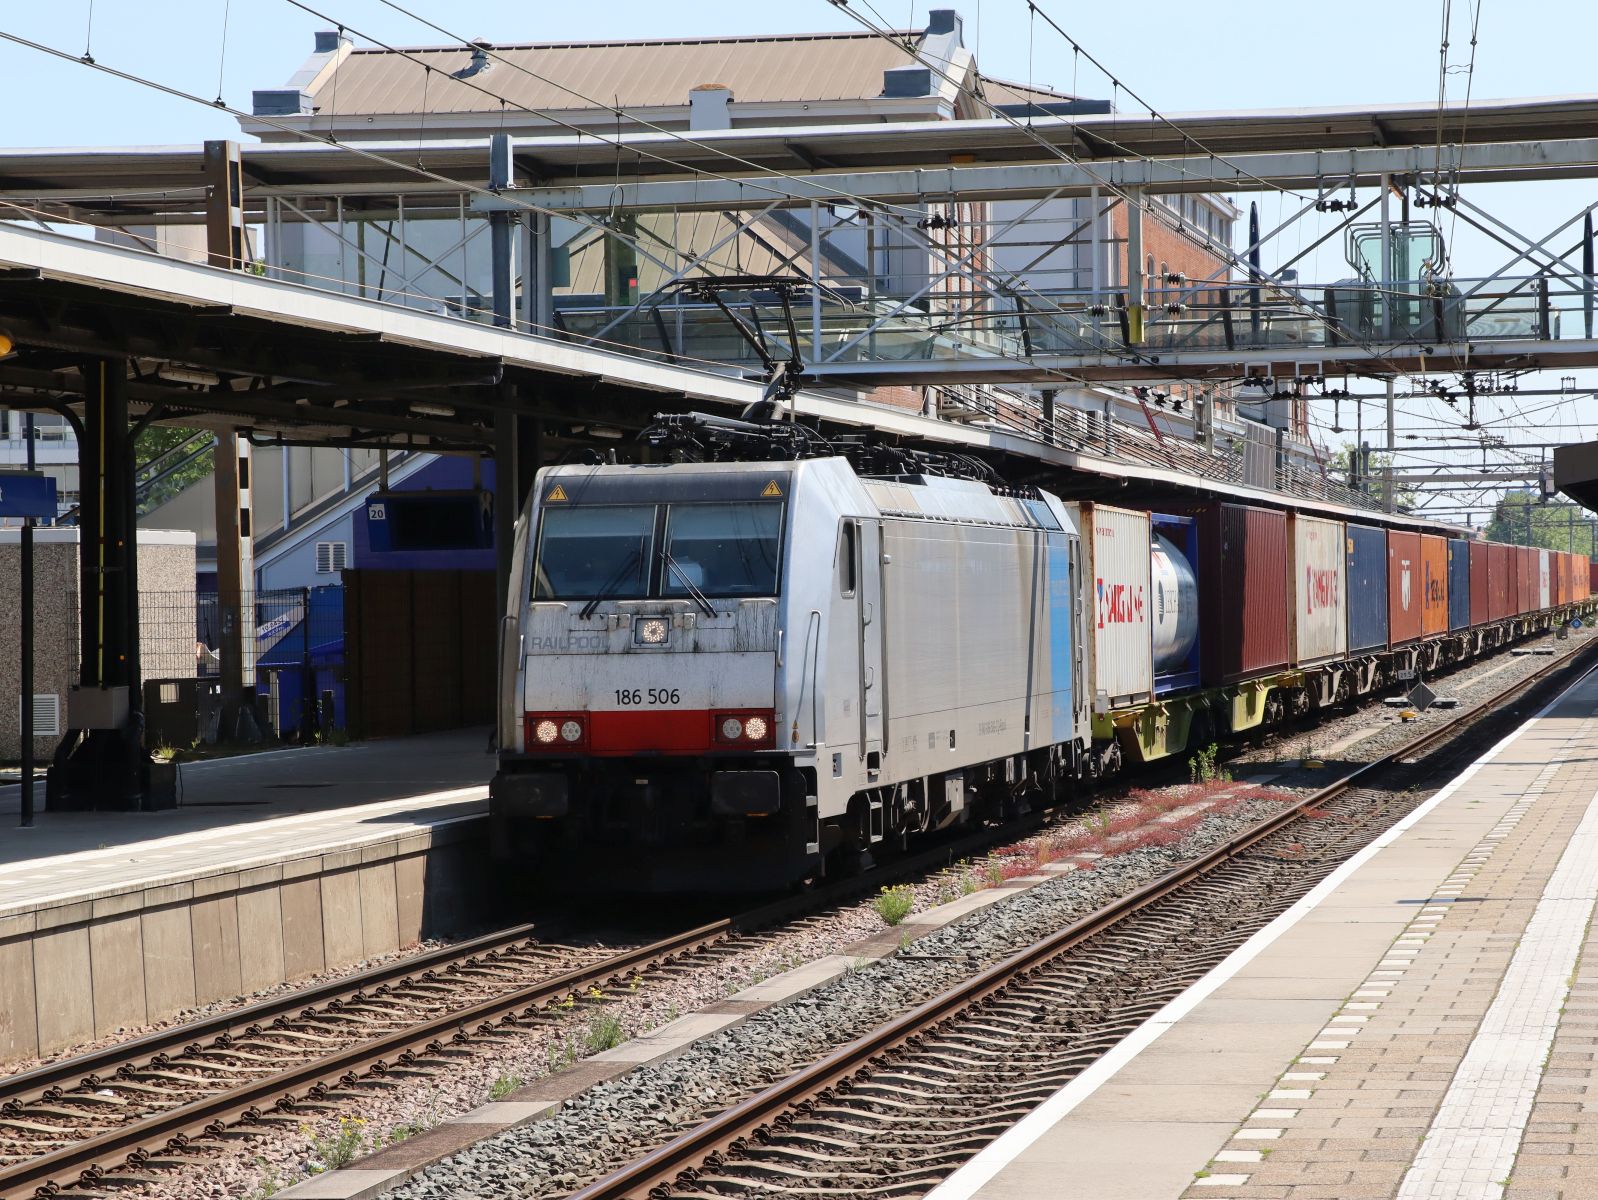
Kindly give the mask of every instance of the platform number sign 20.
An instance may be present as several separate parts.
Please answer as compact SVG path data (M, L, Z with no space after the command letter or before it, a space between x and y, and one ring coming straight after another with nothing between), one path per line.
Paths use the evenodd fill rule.
M373 521L382 521L386 520L386 506L382 503L375 503L367 505L367 512L368 520Z

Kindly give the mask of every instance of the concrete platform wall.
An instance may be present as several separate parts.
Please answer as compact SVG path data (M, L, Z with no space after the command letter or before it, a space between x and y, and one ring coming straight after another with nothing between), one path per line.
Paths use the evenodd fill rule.
M481 868L487 858L487 819L460 822L352 849L286 859L282 862L144 886L0 918L0 1062L44 1053L173 1016L186 1009L239 996L400 949L423 938L471 930L487 913L493 874Z

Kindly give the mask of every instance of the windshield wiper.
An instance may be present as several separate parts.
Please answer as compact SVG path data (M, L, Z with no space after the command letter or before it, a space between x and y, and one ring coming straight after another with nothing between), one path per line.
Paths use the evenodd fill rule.
M641 536L637 546L632 552L620 565L599 591L579 612L580 619L587 619L598 605L618 589L630 570L643 559L644 553L645 539Z
M674 572L681 583L707 617L715 618L716 612L703 592L687 577L686 573L664 547L660 552L662 560L670 571Z

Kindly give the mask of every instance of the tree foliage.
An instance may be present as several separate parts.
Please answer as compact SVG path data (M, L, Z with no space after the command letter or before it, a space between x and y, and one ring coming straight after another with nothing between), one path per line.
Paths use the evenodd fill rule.
M1338 474L1352 488L1359 489L1358 462L1358 447L1351 443L1345 443L1328 458L1328 469ZM1394 455L1373 451L1366 456L1364 490L1368 494L1378 497L1382 494L1386 469L1394 464ZM1395 506L1399 509L1412 509L1419 500L1419 492L1412 486L1400 483L1395 490Z
M139 465L141 485L139 508L140 513L149 512L193 485L207 479L213 471L212 433L190 428L150 425L140 432L136 443L135 460ZM152 464L170 452L175 452L165 465L169 468L156 477L150 477L143 469L146 464ZM191 457L179 449L187 445L198 452Z
M1487 539L1562 551L1570 551L1593 557L1598 549L1598 538L1592 514L1574 503L1555 498L1543 502L1531 492L1513 492L1501 497L1485 530Z

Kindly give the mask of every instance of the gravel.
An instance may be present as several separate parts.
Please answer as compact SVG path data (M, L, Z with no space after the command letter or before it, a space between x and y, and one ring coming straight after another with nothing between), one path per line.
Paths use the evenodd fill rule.
M1090 864L916 942L913 951L868 966L784 1008L766 1011L672 1059L595 1088L549 1120L500 1134L430 1170L392 1194L399 1198L560 1196L641 1148L666 1140L674 1129L753 1092L933 994L1238 832L1280 806L1282 795L1228 801L1225 787L1195 790L1182 786L1134 790L1090 816L1072 817L979 862L912 883L919 911L989 882L990 874L1025 874L1027 853L1040 844ZM343 1101L300 1127L274 1126L126 1194L178 1200L269 1195L324 1165L313 1141L336 1138L342 1118L359 1117L360 1153L469 1111L499 1091L531 1082L585 1055L595 1008L584 1004L563 1021L512 1040L473 1043L446 1073L408 1080ZM869 900L783 928L754 949L683 977L659 982L602 1006L633 1037L787 969L842 950L883 927ZM1453 710L1434 710L1407 724L1379 702L1322 723L1310 734L1280 733L1227 763L1234 774L1269 776L1273 789L1309 790L1324 785L1336 763L1371 761L1414 735L1418 728L1453 720ZM1433 681L1434 689L1468 707L1548 664L1548 657L1496 655ZM1146 822L1174 808L1166 845L1136 845L1139 834L1114 828ZM1586 644L1580 636L1562 644L1548 636L1525 644L1571 652ZM1314 751L1329 759L1326 772L1300 769L1296 761ZM1327 748L1372 727L1377 731L1335 753ZM186 1017L230 1007L219 1003Z
M150 1023L119 1028L101 1038L72 1045L35 1058L6 1060L0 1078L17 1075L70 1058L129 1042L152 1033L231 1012L264 1001L342 979L391 963L420 955L447 944L438 940L425 940L390 953L365 959L337 968L285 982L242 996L219 1000L183 1010L166 1019Z
M1173 846L1145 848L1097 860L1092 869L1072 871L966 921L919 939L911 950L854 971L790 1005L757 1013L742 1025L696 1044L678 1057L595 1088L546 1121L502 1132L430 1169L390 1194L397 1200L559 1196L719 1109L730 1105L975 973L1231 836L1278 808L1280 803L1257 799L1210 818Z
M1408 722L1401 721L1398 710L1377 700L1347 714L1323 719L1312 730L1279 730L1265 742L1228 759L1227 766L1235 775L1268 775L1271 786L1314 791L1339 774L1339 768L1375 760L1424 731L1453 721L1463 712L1546 667L1553 660L1575 654L1590 643L1585 628L1563 642L1548 634L1524 641L1518 648L1555 651L1553 658L1545 654L1512 655L1504 651L1425 680L1438 696L1458 698L1458 708L1430 708ZM1327 763L1324 770L1304 770L1299 764L1305 757L1319 757ZM1339 743L1368 730L1368 735L1339 748Z

